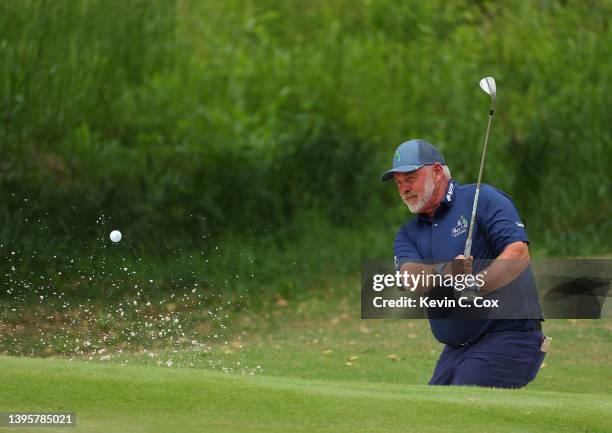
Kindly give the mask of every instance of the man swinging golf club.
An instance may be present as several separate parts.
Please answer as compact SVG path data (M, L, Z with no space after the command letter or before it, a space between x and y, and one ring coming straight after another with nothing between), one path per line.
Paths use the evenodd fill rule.
M394 253L397 270L411 274L440 274L444 276L472 273L473 260L491 259L486 271L485 282L476 295L485 297L519 278L533 279L529 263L528 238L524 226L512 201L507 195L493 187L480 184L491 122L495 107L496 91L494 79L488 76L479 83L492 101L477 185L461 185L452 179L444 158L431 143L418 139L409 140L398 147L393 158L393 168L382 174L381 181L394 180L402 200L417 217L399 229L394 242ZM429 383L433 385L470 385L507 388L523 387L534 379L544 358L548 340L542 333L539 308L536 319L440 319L430 314L430 327L435 338L445 345ZM432 288L420 287L421 292L427 292ZM472 295L479 288L473 287Z

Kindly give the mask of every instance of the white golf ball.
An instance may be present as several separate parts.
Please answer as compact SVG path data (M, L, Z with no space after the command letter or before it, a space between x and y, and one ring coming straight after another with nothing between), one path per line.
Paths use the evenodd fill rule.
M122 235L120 231L116 230L113 230L110 234L110 238L112 242L118 242L122 239Z

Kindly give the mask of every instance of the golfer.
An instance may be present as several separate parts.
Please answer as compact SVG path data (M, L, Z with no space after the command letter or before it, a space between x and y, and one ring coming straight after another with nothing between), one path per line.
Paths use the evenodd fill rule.
M431 143L419 139L413 139L400 145L393 156L393 168L382 174L381 181L394 180L401 198L416 217L399 229L394 242L395 266L400 272L449 275L472 273L472 264L481 259L490 259L483 285L477 295L485 298L494 292L512 289L512 281L519 279L534 281L529 264L528 239L525 228L511 199L501 191L482 183L473 237L472 256L466 259L463 255L474 199L475 185L461 185L453 180L443 157ZM541 330L541 313L538 306L537 319L472 319L462 318L438 319L428 310L429 323L434 337L445 345L429 383L431 385L469 385L506 388L521 388L534 379L544 359L547 343ZM420 287L421 293L434 293L437 288ZM446 288L455 293L454 288ZM535 283L532 287L535 294Z

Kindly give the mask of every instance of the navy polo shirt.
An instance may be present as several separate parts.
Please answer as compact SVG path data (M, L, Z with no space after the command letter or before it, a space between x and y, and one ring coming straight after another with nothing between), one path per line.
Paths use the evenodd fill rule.
M421 214L399 229L394 242L395 262L398 270L405 262L438 262L451 260L464 252L475 193L476 184L462 185L451 179L440 205L434 214L433 219ZM503 192L487 184L481 184L476 219L473 236L472 252L475 262L479 259L496 259L509 244L519 241L529 243L525 228L511 199ZM500 320L430 319L430 324L434 337L443 344L460 345L473 342L485 333L506 330L534 330L534 320ZM526 272L532 273L529 267Z

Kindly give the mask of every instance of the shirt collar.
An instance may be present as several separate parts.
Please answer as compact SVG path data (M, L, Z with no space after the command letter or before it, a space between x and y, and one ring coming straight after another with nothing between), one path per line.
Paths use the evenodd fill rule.
M449 208L453 205L456 194L457 187L459 184L455 181L453 179L449 179L446 191L439 205L444 205ZM419 221L431 221L430 218L423 214L418 214Z
M449 179L448 185L444 196L441 203L445 203L448 207L452 207L455 198L457 186L459 184L452 179Z

